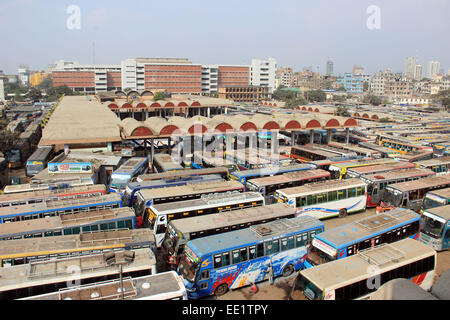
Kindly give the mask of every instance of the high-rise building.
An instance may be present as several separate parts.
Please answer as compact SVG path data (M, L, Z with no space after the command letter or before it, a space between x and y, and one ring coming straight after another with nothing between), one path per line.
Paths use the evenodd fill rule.
M20 67L19 65L18 71L19 83L22 85L28 85L29 83L29 75L30 77L29 67L25 65L21 65Z
M405 70L404 74L411 79L415 78L414 77L415 70L415 66L417 63L417 59L414 57L408 57L405 62Z
M277 66L276 63L276 59L272 58L268 58L267 60L252 59L251 72L251 86L263 86L269 88L269 93L272 93L276 88L276 82L275 75Z
M428 65L428 77L431 79L435 78L439 72L440 66L440 62L438 61L430 61Z
M330 59L328 59L326 65L326 75L333 75L333 69L334 65L332 60Z
M413 79L417 81L420 81L422 78L422 65L416 64L415 67L414 71L414 75Z

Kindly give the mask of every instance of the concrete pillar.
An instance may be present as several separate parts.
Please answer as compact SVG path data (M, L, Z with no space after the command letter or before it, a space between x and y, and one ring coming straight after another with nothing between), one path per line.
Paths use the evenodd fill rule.
M290 145L293 146L296 144L296 136L297 136L295 131L292 131L291 134L291 141Z
M349 142L349 135L350 133L349 128L346 128L346 144L350 143Z
M327 145L329 142L331 142L332 129L331 131L331 129L327 129L326 140Z
M310 144L313 144L314 142L314 130L312 130L314 129L310 130Z
M208 107L207 110L207 116L209 119L210 116L210 112L211 114L210 109L210 107Z
M151 167L153 171L153 166L154 150L154 139L152 138L150 139L151 145Z
M271 152L274 154L278 155L279 153L278 133L278 131L274 130L276 131L271 131Z

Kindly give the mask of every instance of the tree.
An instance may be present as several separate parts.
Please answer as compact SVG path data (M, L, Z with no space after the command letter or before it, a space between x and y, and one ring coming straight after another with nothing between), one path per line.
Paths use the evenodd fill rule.
M13 149L15 143L18 139L19 135L19 133L13 133L6 129L4 129L0 131L0 151L4 154Z
M378 121L383 123L388 122L390 122L390 119L387 117L382 117L384 118L380 118Z
M37 88L43 90L47 90L53 86L52 79L52 77L51 76L47 76L47 77L43 79L39 85L37 85Z
M301 105L305 105L307 102L303 96L299 96L298 98L292 99L288 99L286 102L286 107L292 109L296 107L297 106Z
M305 95L306 95L306 99L311 102L322 102L326 101L326 94L321 90L309 90L311 91L307 91Z
M382 103L382 99L380 97L373 95L366 95L363 99L363 103L368 103L376 106L381 104Z
M339 116L348 117L350 117L351 116L346 107L344 106L339 106L336 108L335 115Z
M154 94L153 101L164 100L165 98L165 94L162 92L157 92Z
M277 99L275 100L286 101L291 99L295 99L297 95L295 92L286 90L276 89L272 94L272 98Z
M36 101L42 98L42 94L40 90L36 88L30 88L29 92L26 94L26 98L27 98L33 101Z

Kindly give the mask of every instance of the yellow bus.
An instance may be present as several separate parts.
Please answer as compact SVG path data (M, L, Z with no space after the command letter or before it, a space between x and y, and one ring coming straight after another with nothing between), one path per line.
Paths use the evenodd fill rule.
M343 179L347 178L347 173L348 169L353 168L365 166L394 163L398 161L391 158L379 158L381 159L361 160L351 160L347 162L340 163L336 163L329 166L328 171L330 171L332 179Z

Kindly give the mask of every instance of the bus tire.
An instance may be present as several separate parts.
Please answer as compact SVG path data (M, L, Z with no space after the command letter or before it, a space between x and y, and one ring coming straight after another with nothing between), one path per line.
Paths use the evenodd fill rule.
M343 209L340 209L339 213L339 217L342 218L346 217L347 215L347 211L344 207Z
M225 294L228 290L228 285L225 283L224 283L220 285L215 289L214 294L216 296L221 296Z
M283 269L282 274L283 277L287 277L291 275L293 273L294 269L292 265L288 265Z

